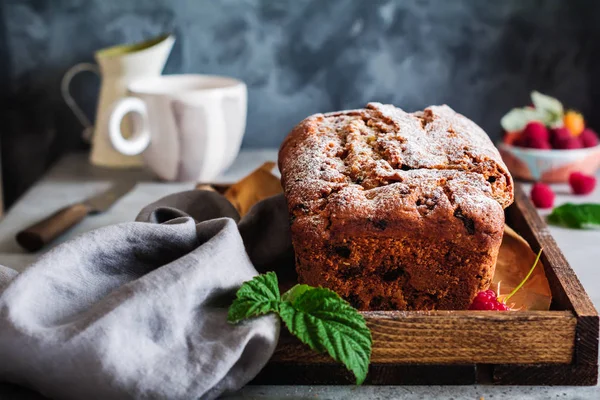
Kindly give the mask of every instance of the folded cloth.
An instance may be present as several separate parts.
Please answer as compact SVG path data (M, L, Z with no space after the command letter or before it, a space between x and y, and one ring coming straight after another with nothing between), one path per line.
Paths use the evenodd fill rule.
M274 351L279 335L279 320L271 314L235 325L226 323L227 308L239 286L257 274L256 265L261 271L293 258L284 198L280 195L260 202L241 222L237 212L222 195L208 191L191 191L168 196L142 210L135 222L118 224L86 233L53 249L18 275L8 268L0 266L0 380L28 386L52 398L65 399L213 399L223 393L237 390L252 379L264 366Z

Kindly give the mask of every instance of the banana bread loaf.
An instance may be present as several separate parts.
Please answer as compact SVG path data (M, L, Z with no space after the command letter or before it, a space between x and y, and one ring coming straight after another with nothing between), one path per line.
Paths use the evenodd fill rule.
M298 124L283 142L279 154L279 166L290 215L292 237L296 258L296 267L300 283L331 288L360 310L404 310L467 309L476 293L489 287L503 233L504 209L513 202L513 182L495 147L482 129L447 106L433 106L418 112L408 113L391 105L371 103L364 109L312 115Z

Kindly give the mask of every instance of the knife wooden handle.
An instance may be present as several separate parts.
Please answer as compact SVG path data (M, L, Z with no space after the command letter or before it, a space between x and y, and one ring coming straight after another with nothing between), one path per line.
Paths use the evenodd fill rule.
M25 249L31 252L37 251L50 242L75 225L88 215L90 211L90 207L81 203L68 206L58 211L47 218L18 233L16 239L19 245Z

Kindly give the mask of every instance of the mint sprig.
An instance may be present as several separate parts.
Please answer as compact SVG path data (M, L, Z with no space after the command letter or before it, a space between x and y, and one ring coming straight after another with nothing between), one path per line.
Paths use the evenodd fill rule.
M540 121L545 125L552 128L558 128L563 126L564 109L562 103L556 99L536 91L531 92L532 107L514 108L501 118L501 125L506 132L520 132L529 122L536 121Z
M308 285L296 285L280 297L276 273L269 272L244 283L237 292L236 298L229 309L228 321L234 323L271 312L278 314L290 332L311 348L319 352L326 352L335 360L344 364L355 376L357 385L362 384L366 377L370 360L372 341L371 334L362 315L336 293L328 289L312 287Z
M556 225L560 225L577 229L600 229L600 204L588 203L580 204L566 203L554 209L551 214L547 217L549 222Z

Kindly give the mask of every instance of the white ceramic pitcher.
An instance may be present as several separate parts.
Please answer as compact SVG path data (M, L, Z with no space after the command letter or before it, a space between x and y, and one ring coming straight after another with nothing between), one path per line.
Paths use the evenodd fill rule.
M90 158L91 164L107 167L124 167L141 166L143 162L140 156L125 155L113 148L109 138L108 127L111 108L114 103L127 95L127 87L135 78L160 76L176 38L170 34L166 34L138 44L116 46L100 50L94 54L98 65L87 63L77 64L68 71L63 78L61 89L66 102L86 129L84 135L89 137L92 130L92 148ZM69 93L69 85L74 76L83 71L93 72L100 75L102 80L100 94L98 102L95 127L91 128L91 124ZM128 121L124 120L123 132L127 135L131 129L128 125Z

